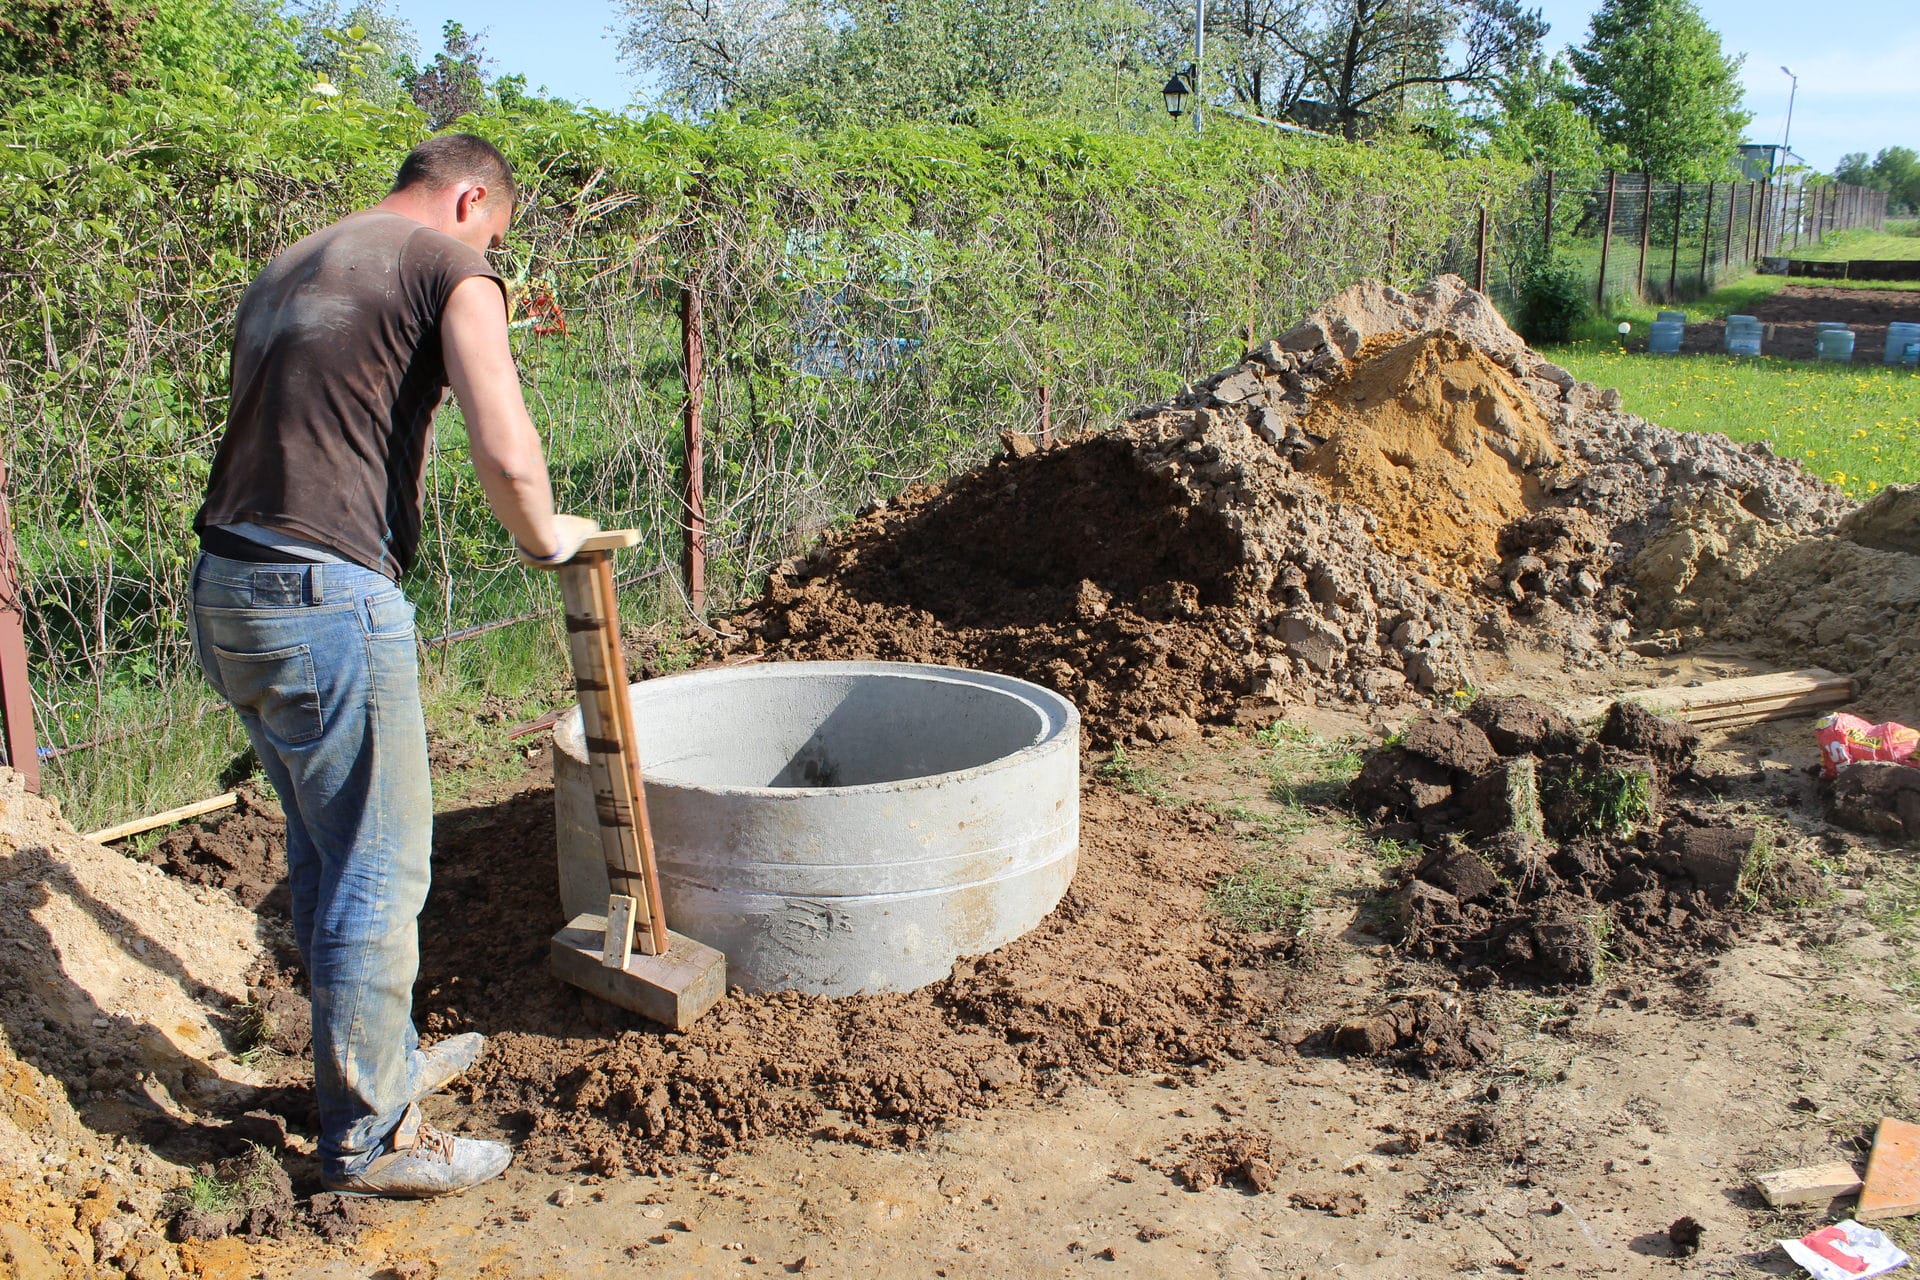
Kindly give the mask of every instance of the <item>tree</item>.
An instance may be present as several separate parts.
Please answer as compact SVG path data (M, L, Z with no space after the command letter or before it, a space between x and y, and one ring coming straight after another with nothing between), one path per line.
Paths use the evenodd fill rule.
M1538 10L1523 9L1517 0L1313 0L1304 23L1294 30L1276 30L1274 40L1300 62L1307 89L1318 99L1332 125L1348 138L1358 137L1363 120L1400 110L1418 96L1422 113L1434 106L1433 89L1448 99L1455 90L1485 93L1536 53L1547 28Z
M388 10L386 0L361 0L346 6L338 0L300 0L288 8L298 27L293 41L303 64L319 78L374 102L391 103L407 97L419 46L409 22Z
M1909 148L1896 146L1882 149L1870 163L1865 152L1843 154L1833 174L1836 181L1888 192L1890 206L1920 207L1920 154Z
M1608 156L1592 123L1571 100L1576 86L1564 61L1538 55L1496 87L1493 96L1493 111L1486 124L1488 150L1494 155L1540 169L1583 171L1607 166Z
M617 44L621 57L639 73L655 72L664 80L663 95L668 102L694 114L741 104L764 93L765 87L808 58L815 44L831 35L811 0L621 0L627 22Z
M140 29L155 17L153 9L136 10L109 0L16 0L0 14L0 75L71 77L103 83L120 92L132 84L132 66L141 50Z
M1631 166L1661 180L1723 177L1731 167L1749 114L1743 111L1738 72L1743 58L1724 54L1718 34L1706 24L1692 0L1605 0L1592 16L1587 42L1568 51L1580 83L1573 96L1605 142L1619 147Z
M463 115L483 110L490 102L486 72L488 62L479 33L469 33L459 22L449 21L443 25L443 48L430 63L409 76L407 87L412 99L426 114L431 128L438 131Z

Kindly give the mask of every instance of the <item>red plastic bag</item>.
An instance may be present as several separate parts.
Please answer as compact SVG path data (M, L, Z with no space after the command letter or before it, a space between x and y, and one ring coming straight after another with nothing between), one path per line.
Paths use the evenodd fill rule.
M1836 776L1840 764L1856 761L1889 761L1920 768L1920 731L1893 722L1871 725L1860 717L1844 713L1832 713L1815 722L1814 731L1821 753L1823 771L1828 778Z

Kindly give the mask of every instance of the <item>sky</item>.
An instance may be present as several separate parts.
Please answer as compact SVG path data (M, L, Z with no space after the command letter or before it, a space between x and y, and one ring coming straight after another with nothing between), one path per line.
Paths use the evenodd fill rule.
M1784 64L1798 77L1789 139L1792 150L1819 170L1830 172L1843 153L1901 145L1920 150L1920 8L1910 0L1856 0L1837 10L1809 0L1696 0L1704 17L1721 35L1725 50L1744 55L1745 108L1752 113L1748 141L1779 144L1785 136L1791 79L1780 70ZM611 29L620 15L609 0L390 0L391 10L411 22L426 56L439 49L442 24L452 19L481 32L496 73L523 73L531 85L572 100L615 111L626 108L641 86L620 63ZM1540 5L1551 28L1546 45L1551 52L1584 40L1594 0L1529 0Z

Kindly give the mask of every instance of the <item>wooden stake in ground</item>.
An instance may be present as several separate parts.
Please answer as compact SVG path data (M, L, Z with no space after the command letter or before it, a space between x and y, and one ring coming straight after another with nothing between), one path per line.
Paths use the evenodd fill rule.
M620 636L611 557L614 549L636 545L637 531L605 531L588 539L573 559L558 570L603 852L608 869L610 893L605 916L579 915L552 940L551 961L557 976L611 1002L683 1030L725 992L725 962L722 953L668 931L663 910Z

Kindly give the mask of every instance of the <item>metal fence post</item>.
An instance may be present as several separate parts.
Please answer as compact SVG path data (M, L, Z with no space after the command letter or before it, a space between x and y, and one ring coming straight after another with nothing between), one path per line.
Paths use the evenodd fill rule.
M1476 290L1484 294L1487 286L1488 238L1488 213L1486 207L1483 203L1478 212L1476 259Z
M1701 288L1703 292L1709 291L1709 278L1708 273L1712 235L1712 219L1714 206L1715 184L1711 179L1707 186L1705 212L1703 220L1703 238L1700 273Z
M40 768L27 654L24 638L24 601L21 590L18 555L12 530L6 490L7 474L4 462L0 460L0 719L4 720L3 732L6 762L22 776L29 792L40 791Z
M684 466L682 496L685 524L682 554L682 569L691 610L697 614L704 611L706 599L706 523L703 480L704 462L703 417L705 352L704 348L703 299L697 274L681 289L682 348L685 386L684 427Z
M1650 226L1652 210L1652 186L1650 173L1643 173L1643 202L1638 262L1636 276L1636 295L1644 301L1646 292L1645 284L1646 266L1650 240Z
M1673 224L1671 244L1670 272L1666 299L1671 302L1677 300L1677 266L1682 227L1684 188L1683 184L1676 182L1673 187Z
M1617 173L1610 170L1608 176L1606 216L1596 285L1595 302L1597 310L1604 310L1607 265L1612 235L1617 186Z
M1735 219L1738 206L1738 184L1730 181L1729 186L1725 238L1723 249L1723 270L1731 266Z

